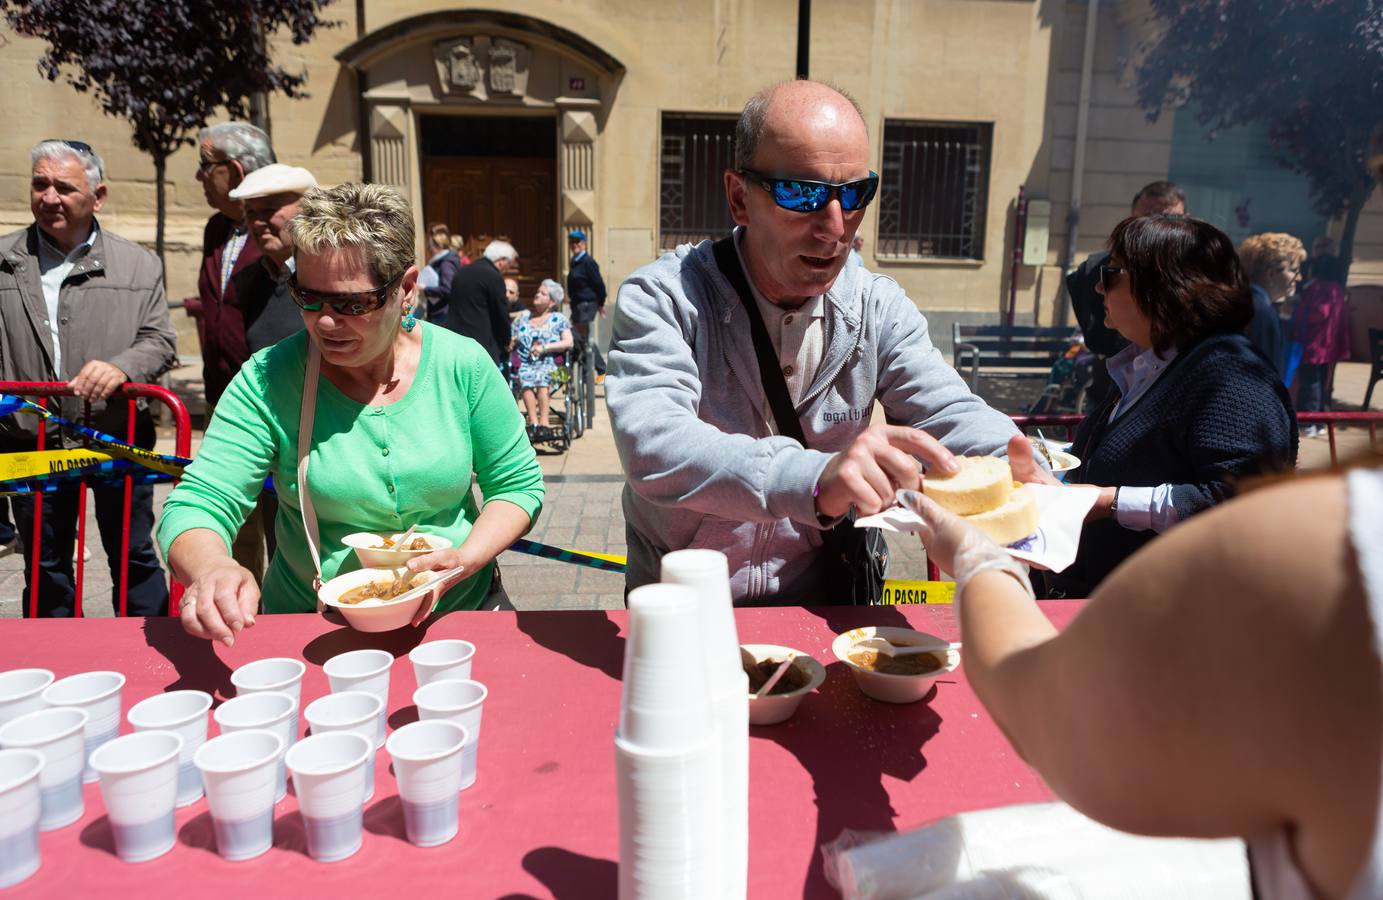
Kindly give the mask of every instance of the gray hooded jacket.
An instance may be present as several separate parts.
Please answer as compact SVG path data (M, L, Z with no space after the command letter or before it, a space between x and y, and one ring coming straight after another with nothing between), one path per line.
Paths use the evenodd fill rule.
M716 267L710 240L683 246L630 275L619 290L605 391L616 444L628 480L623 497L629 558L628 587L658 581L661 554L681 548L713 548L728 554L733 596L738 605L841 602L821 595L822 538L826 528L815 512L813 490L832 453L845 449L869 425L877 399L888 421L923 428L956 454L999 454L1017 431L1011 420L976 397L930 342L925 319L895 281L848 262L826 295L825 352L818 373L796 406L810 450L791 438L778 435L763 391L748 318L734 289Z

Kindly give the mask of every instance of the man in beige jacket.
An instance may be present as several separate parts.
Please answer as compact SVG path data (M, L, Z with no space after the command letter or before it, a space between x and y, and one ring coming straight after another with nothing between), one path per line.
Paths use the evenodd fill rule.
M50 139L33 148L30 198L35 224L0 238L0 381L65 381L77 396L60 402L60 412L69 419L81 419L84 401L91 403L91 425L124 439L128 428L125 402L105 403L122 384L153 382L176 361L176 335L170 323L161 264L152 253L101 228L94 217L106 201L102 161L86 142ZM37 584L32 571L33 498L17 498L13 502L20 539L26 546L24 611L27 616L33 591L37 589L39 616L71 616L75 605L72 560L79 492L70 490L44 495ZM128 614L159 615L168 612L167 582L152 544L153 486L135 485L129 523ZM103 486L94 488L96 520L110 564L116 599L125 573L119 567L125 525L122 486ZM0 453L33 449L37 425L31 418L0 420ZM136 444L152 448L155 438L153 420L142 404L135 417ZM47 447L57 446L66 438L53 429L48 432Z

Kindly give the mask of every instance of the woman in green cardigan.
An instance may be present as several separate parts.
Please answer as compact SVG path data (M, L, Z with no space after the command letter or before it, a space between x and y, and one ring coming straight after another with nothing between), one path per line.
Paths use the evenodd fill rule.
M437 604L440 610L494 608L491 583L494 558L529 528L543 500L542 475L509 388L488 356L474 341L415 319L410 313L418 292L412 211L398 192L380 185L349 184L307 192L290 226L297 268L290 285L307 330L255 354L242 368L218 404L196 458L166 502L157 535L176 576L187 586L180 615L187 632L231 644L242 629L253 625L256 612L307 612L315 609L315 569L303 522L298 479L299 427L307 400L313 415L306 451L309 495L319 531L322 580L359 566L341 538L353 532L397 533L410 527L451 539L454 548L429 554L409 563L416 571L465 567ZM260 590L250 572L233 561L228 548L270 474L278 490L277 550ZM310 397L303 388L315 356L321 379ZM471 485L484 497L478 507Z

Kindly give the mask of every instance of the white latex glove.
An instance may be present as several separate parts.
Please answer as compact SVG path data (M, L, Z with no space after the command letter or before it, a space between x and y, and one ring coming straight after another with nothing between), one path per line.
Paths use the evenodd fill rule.
M1035 596L1028 575L1028 567L1010 555L979 529L943 508L918 491L901 490L897 492L897 500L921 519L922 525L919 536L929 558L955 578L957 599L963 594L966 584L982 571L1001 571L1013 576L1031 598Z

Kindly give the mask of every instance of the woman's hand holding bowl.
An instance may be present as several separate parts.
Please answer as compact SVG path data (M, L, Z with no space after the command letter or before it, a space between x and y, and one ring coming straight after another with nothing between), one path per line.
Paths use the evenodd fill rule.
M439 579L433 583L432 602L421 605L410 624L416 626L422 623L432 613L441 597L454 586L479 571L485 561L476 559L463 542L461 547L444 549L425 554L408 561L406 567L410 573L433 571L441 571L461 567L461 572L449 577Z

